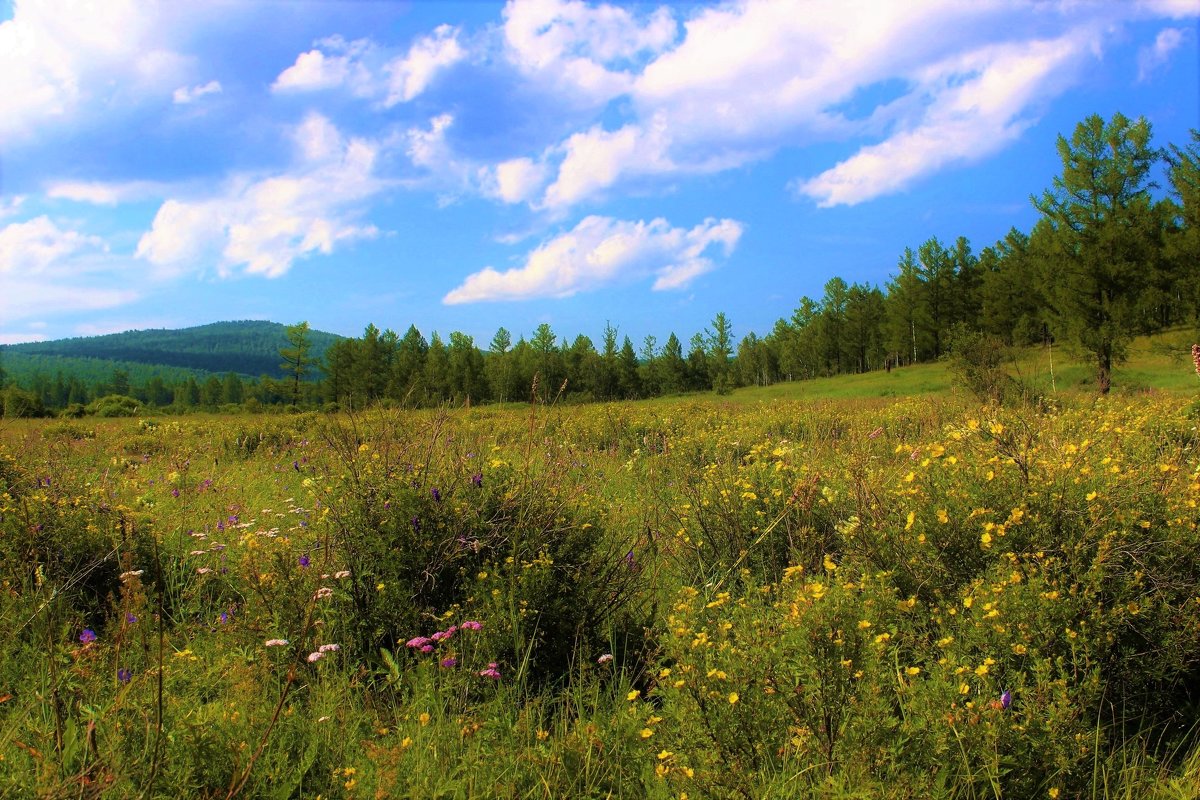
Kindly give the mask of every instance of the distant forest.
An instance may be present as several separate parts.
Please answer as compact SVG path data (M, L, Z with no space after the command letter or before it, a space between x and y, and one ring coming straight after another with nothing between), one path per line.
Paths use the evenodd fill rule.
M636 344L609 323L598 345L584 334L568 339L543 323L527 339L501 327L483 348L463 332L424 335L412 325L402 334L370 324L360 338L343 338L310 330L307 325L275 326L275 339L252 337L234 352L220 333L228 327L263 323L226 323L190 330L187 347L161 345L177 333L156 331L10 347L0 357L93 356L127 361L87 380L75 369L52 373L53 362L11 377L22 399L52 410L86 404L105 394L129 395L149 405L182 409L242 405L361 406L384 401L420 406L552 398L610 400L712 390L883 369L939 359L961 342L983 338L997 346L1018 346L1058 340L1071 343L1094 364L1098 392L1108 392L1113 368L1134 336L1200 321L1200 131L1193 130L1187 146L1152 147L1149 123L1116 114L1110 121L1093 115L1056 143L1064 170L1034 202L1041 216L1028 233L1012 228L1002 239L976 252L965 237L946 243L934 237L901 252L893 278L883 288L831 278L820 298L802 297L792 315L761 336L751 332L736 341L732 321L723 313L685 342L672 332L663 343L649 335ZM147 373L145 362L180 368L223 369L223 374Z

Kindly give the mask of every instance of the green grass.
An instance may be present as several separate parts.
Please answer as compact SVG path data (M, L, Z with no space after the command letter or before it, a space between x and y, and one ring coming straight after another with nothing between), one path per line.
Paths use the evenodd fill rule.
M0 422L0 759L0 796L27 797L827 797L1197 797L1199 755L1189 683L1200 660L1200 437L1191 404L1200 382L1180 357L1179 338L1138 341L1108 400L1096 402L1087 368L1054 355L1057 404L984 408L955 387L947 364L626 404L484 407L441 411ZM1049 353L1030 349L1017 361L1022 378L1047 381ZM420 651L405 642L470 620L482 623ZM310 663L321 644L340 645Z

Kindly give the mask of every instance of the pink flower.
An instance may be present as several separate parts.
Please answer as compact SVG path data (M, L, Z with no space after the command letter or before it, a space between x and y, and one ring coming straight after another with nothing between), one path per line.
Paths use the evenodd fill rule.
M614 656L610 653L607 653L600 656L597 660L597 664L605 664L613 661Z
M320 653L334 652L340 650L340 645L335 643L334 643L320 645L318 649Z
M309 663L313 663L319 660L324 657L324 653L319 651L314 651L307 656L307 660Z
M482 629L482 624L477 621L470 620L462 622L460 626L462 630L478 631Z
M422 636L418 636L406 642L406 646L410 648L421 648L428 645L433 641L430 638Z
M434 646L431 644L427 644L419 648L421 653L429 653L434 650Z
M288 646L288 640L284 639L270 639L265 642L265 647Z
M478 673L481 677L485 677L494 680L499 680L501 676L497 666L496 662L491 662L486 669L482 670Z

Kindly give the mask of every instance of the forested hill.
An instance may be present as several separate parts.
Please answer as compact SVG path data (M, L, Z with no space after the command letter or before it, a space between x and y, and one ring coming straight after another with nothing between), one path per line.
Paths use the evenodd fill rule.
M220 374L231 372L252 377L267 375L278 378L281 374L279 350L288 345L284 324L264 321L235 321L215 323L177 330L158 329L12 345L2 348L3 354L98 359L136 364L174 367ZM312 345L309 357L320 360L327 348L341 337L312 329L308 334Z

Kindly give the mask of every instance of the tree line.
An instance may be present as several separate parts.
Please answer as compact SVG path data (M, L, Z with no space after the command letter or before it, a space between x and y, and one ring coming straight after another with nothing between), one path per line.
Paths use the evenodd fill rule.
M1086 355L1094 365L1098 392L1110 391L1112 366L1122 360L1132 337L1200 320L1200 133L1194 129L1186 146L1152 147L1150 123L1116 114L1108 121L1094 114L1078 124L1070 138L1058 136L1057 147L1063 169L1044 192L1030 199L1041 215L1028 233L1013 227L1002 239L976 252L965 236L946 243L934 236L900 254L894 275L883 287L830 278L820 298L802 297L793 313L762 336L749 332L738 342L730 319L722 312L685 343L673 332L662 342L649 335L636 344L609 322L598 345L582 333L569 340L543 322L526 338L501 327L484 348L462 332L425 335L412 325L402 334L369 324L361 337L336 340L317 359L307 322L287 327L288 345L279 351L283 380L266 376L245 382L233 374L171 385L122 386L117 378L91 393L127 393L151 404L185 408L229 405L362 406L383 401L420 406L543 399L614 400L713 390L891 368L940 359L966 331L1007 347L1064 340ZM57 383L50 392L43 381L39 400L57 409L76 400Z

